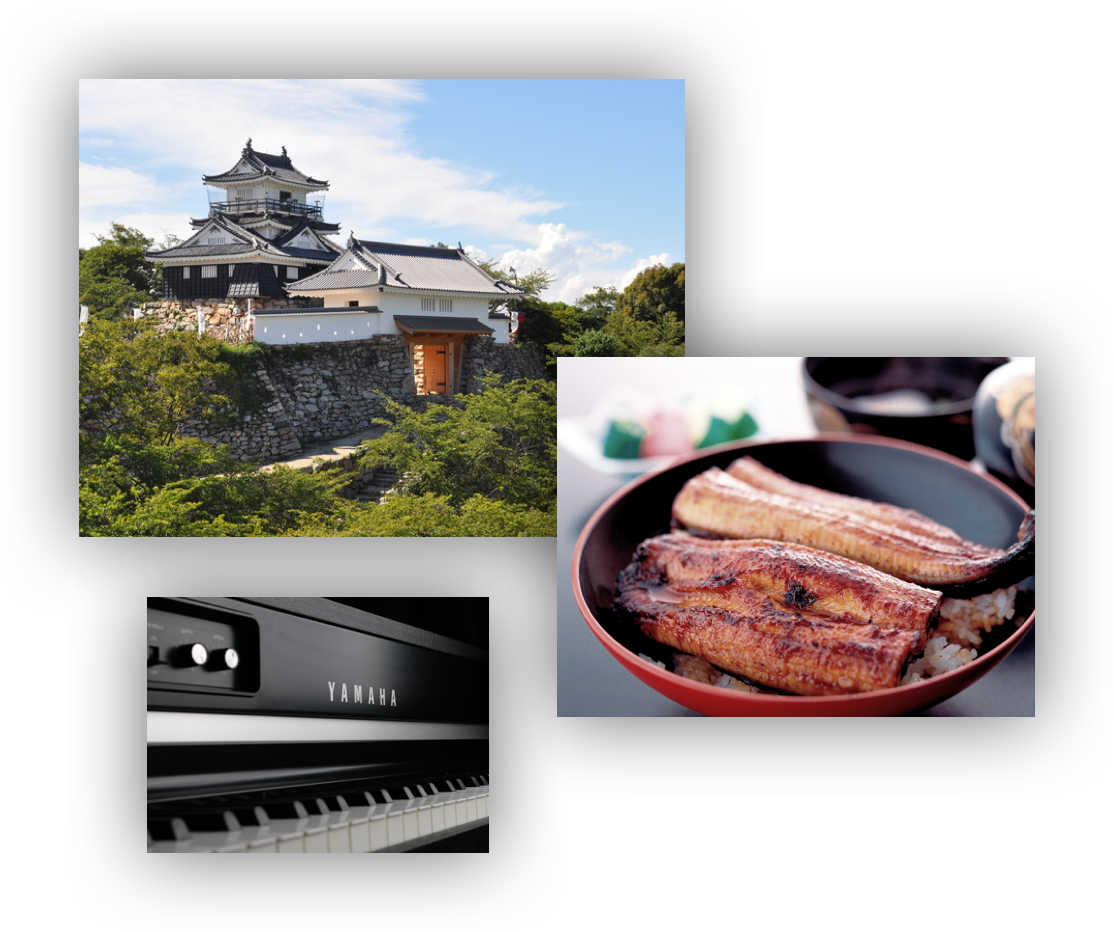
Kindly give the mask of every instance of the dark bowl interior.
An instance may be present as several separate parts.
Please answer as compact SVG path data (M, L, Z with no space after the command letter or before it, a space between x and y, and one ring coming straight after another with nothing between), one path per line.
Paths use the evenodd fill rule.
M724 468L741 455L748 455L791 479L838 492L912 508L979 543L1004 549L1015 542L1026 508L1008 489L972 471L965 464L931 450L881 438L825 437L820 439L747 444L692 457L664 470L640 478L606 502L588 524L581 539L576 570L580 593L590 614L612 638L628 650L668 662L671 653L629 626L618 624L611 607L613 590L618 574L630 563L635 550L644 539L669 531L672 501L686 480L713 466ZM1008 622L986 637L979 651L980 658L1018 631ZM1023 619L1032 613L1034 594L1029 591L1019 593L1016 618Z
M823 429L824 406L836 409L851 431L874 433L924 444L968 460L975 456L971 418L974 397L981 382L995 369L1009 361L1007 357L806 357L803 366L803 380L815 415L821 411L816 423Z

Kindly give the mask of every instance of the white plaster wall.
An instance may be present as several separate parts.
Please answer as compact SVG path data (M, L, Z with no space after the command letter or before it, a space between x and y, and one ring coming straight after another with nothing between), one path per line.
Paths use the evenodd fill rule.
M436 312L423 312L421 298L434 295L412 294L382 291L375 288L362 290L339 290L319 293L327 307L346 307L350 301L358 301L360 305L378 307L381 313L376 316L382 319L379 332L387 334L401 334L400 330L394 324L394 315L443 317L447 319L456 318L473 318L494 329L493 339L499 343L509 343L509 321L489 319L489 300L482 298L452 296L453 308L452 313Z
M317 313L302 315L262 315L255 318L254 337L257 342L271 344L285 344L335 342L367 338L381 333L381 314L344 314L330 315Z

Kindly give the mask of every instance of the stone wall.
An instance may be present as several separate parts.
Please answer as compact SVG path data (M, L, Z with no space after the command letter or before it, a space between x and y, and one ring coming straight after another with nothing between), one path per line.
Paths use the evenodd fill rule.
M142 318L155 320L155 331L162 332L178 330L197 330L199 309L204 320L204 332L228 343L240 344L251 342L254 338L253 326L254 318L248 312L249 299L227 299L199 299L184 301L168 299L145 304L139 313ZM322 306L321 299L300 297L283 299L267 298L250 299L252 309Z
M335 343L265 346L244 377L252 381L248 392L257 399L257 410L244 415L242 423L230 428L199 422L192 423L185 432L214 443L227 443L237 458L270 461L296 458L318 443L363 431L386 413L386 398L415 407L430 401L450 401L442 396L417 395L407 346L403 336L378 336L363 340ZM529 347L493 343L489 338L470 338L465 346L462 392L471 393L480 390L480 378L488 371L500 372L506 379L543 377L544 371L537 353Z
M489 338L467 340L461 374L460 389L462 393L474 393L481 390L481 379L489 371L501 374L507 380L522 378L539 379L546 377L545 368L539 352L533 345L503 344L496 343Z

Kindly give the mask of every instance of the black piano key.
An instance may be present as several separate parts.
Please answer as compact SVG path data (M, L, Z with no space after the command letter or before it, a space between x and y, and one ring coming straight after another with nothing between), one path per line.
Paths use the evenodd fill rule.
M239 822L241 826L258 827L266 825L270 820L266 812L261 806L235 806L229 810L236 818Z
M217 812L200 812L192 813L185 817L185 821L191 833L212 832L226 832L239 830L241 826L236 816L229 811Z
M153 841L182 841L188 839L190 832L184 820L179 817L167 817L163 818L148 818L148 832Z
M411 793L407 788L400 786L383 787L377 794L381 797L383 802L405 802L413 798Z
M288 801L268 800L263 803L262 807L270 820L287 819L303 819L308 818L309 813L304 804L299 800Z

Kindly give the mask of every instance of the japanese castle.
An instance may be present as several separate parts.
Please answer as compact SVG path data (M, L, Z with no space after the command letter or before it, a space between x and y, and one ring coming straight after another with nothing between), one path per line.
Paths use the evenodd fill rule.
M326 235L339 231L339 225L324 222L321 204L329 182L313 178L296 169L283 146L281 156L254 151L249 138L236 164L224 173L201 176L204 184L222 191L221 199L210 202L208 217L189 221L196 232L180 245L148 253L148 258L164 266L164 298L187 300L202 298L285 298L285 285L325 269L342 251Z
M330 184L296 169L284 146L278 155L255 151L249 138L234 166L222 173L201 176L204 184L220 191L219 199L210 201L208 217L189 221L196 232L179 245L146 254L164 267L164 299L188 305L227 300L254 317L254 340L267 343L333 342L389 335L404 337L409 344L442 348L452 371L468 338L491 337L499 344L510 341L512 301L525 293L520 287L489 275L460 249L417 246L361 240L352 235L342 247L329 237L341 228L324 220L322 204ZM445 380L450 387L455 382L451 370Z

